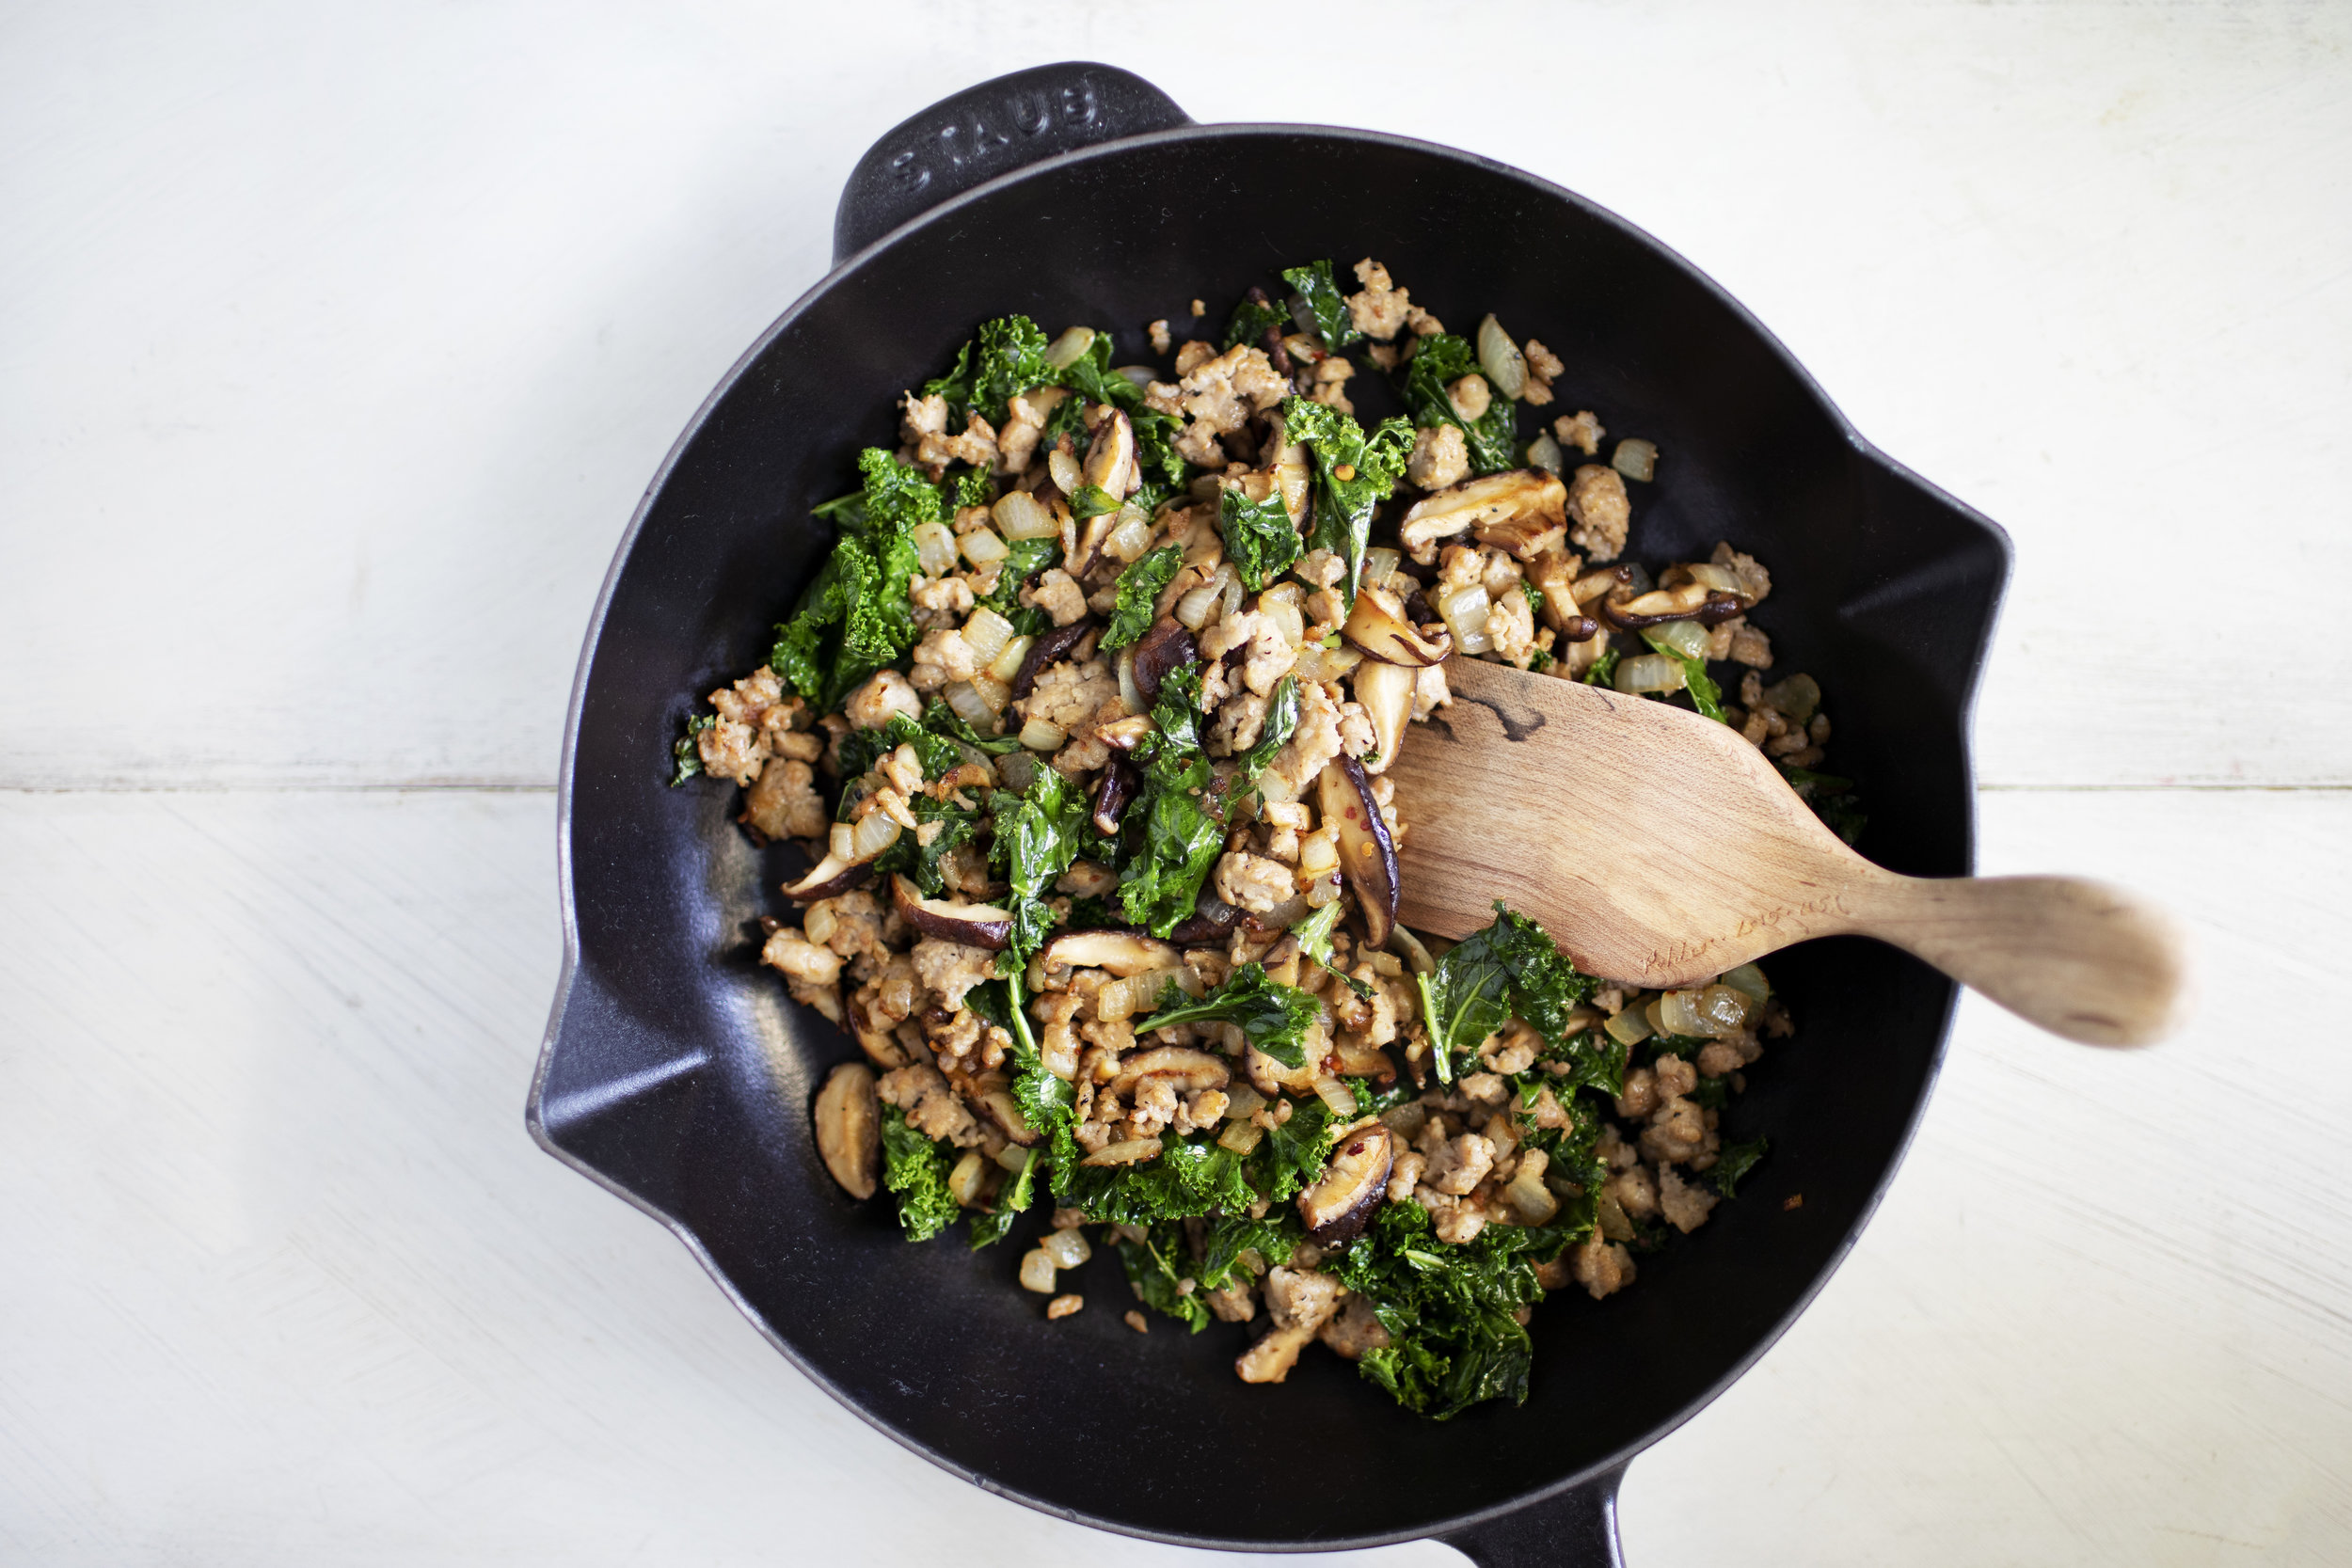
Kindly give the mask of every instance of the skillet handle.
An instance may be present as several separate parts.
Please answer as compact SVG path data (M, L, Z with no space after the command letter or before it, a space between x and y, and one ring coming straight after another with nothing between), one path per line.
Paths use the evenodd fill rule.
M1031 68L989 80L946 98L905 120L879 139L854 166L835 212L834 259L838 263L899 225L990 178L1075 148L1194 123L1164 92L1129 71L1095 62L1071 61Z
M1616 1498L1626 1465L1620 1465L1579 1485L1465 1529L1439 1537L1482 1568L1624 1568L1616 1524Z

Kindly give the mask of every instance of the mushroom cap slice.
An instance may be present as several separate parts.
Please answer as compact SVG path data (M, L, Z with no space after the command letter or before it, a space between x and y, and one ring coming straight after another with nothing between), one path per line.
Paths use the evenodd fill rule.
M1117 499L1123 499L1141 485L1137 458L1137 445L1129 417L1114 408L1107 419L1095 426L1081 474L1086 483L1102 489Z
M923 897L915 885L903 876L893 876L893 898L898 913L924 935L992 951L1003 951L1010 937L1011 912L993 905L961 903Z
M881 1161L881 1120L875 1075L864 1063L850 1062L834 1067L817 1096L813 1116L816 1138L821 1158L836 1182L855 1199L869 1199L876 1191Z
M1062 966L1072 969L1101 968L1120 978L1182 967L1182 954L1173 944L1134 932L1100 929L1061 933L1045 944L1041 953L1050 966Z
M1351 1240L1362 1232L1383 1201L1397 1145L1392 1131L1375 1120L1343 1136L1319 1180L1295 1200L1302 1221L1316 1245L1332 1246Z
M1082 619L1067 626L1051 627L1036 636L1023 660L1009 688L1013 700L1024 699L1030 695L1040 675L1047 669L1063 658L1085 636L1093 625L1089 619Z
M1136 643L1131 667L1132 678L1146 705L1156 702L1160 684L1169 672L1199 661L1198 646L1192 633L1171 616L1161 619Z
M1344 640L1373 660L1419 668L1440 663L1453 653L1452 634L1440 628L1434 638L1425 636L1407 620L1403 601L1386 588L1367 585L1360 589L1341 633Z
M1225 1061L1208 1052L1183 1046L1160 1046L1128 1053L1121 1059L1109 1091L1124 1100L1143 1078L1152 1076L1168 1077L1182 1094L1212 1088L1223 1088L1231 1080L1231 1069Z
M1374 947L1385 945L1396 918L1402 889L1394 845L1372 790L1371 778L1357 759L1342 754L1325 768L1319 779L1319 800L1324 821L1338 823L1342 869L1358 895L1365 922L1367 939Z
M873 874L870 862L852 863L837 855L828 853L798 881L785 885L781 891L797 902L810 902L835 896L867 881Z
M1537 525L1536 535L1554 525L1565 525L1567 490L1560 477L1540 468L1527 468L1466 480L1425 498L1408 510L1399 527L1399 544L1418 561L1430 560L1435 541L1483 526L1490 528L1525 519Z
M1391 767L1401 747L1413 708L1418 671L1405 665L1367 659L1352 674L1353 694L1370 719L1379 744L1377 753L1366 769L1376 776Z

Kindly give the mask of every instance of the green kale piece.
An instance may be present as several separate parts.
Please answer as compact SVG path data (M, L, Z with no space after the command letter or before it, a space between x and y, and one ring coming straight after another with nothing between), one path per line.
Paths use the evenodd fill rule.
M1332 934L1343 905L1341 900L1335 899L1289 927L1291 934L1297 938L1302 952L1336 974L1361 997L1369 999L1373 993L1371 986L1337 969L1331 941Z
M1513 1312L1543 1299L1533 1264L1565 1246L1567 1238L1553 1227L1489 1227L1469 1244L1452 1245L1437 1241L1428 1212L1413 1202L1384 1205L1366 1237L1323 1266L1367 1298L1391 1340L1389 1348L1367 1352L1359 1363L1360 1373L1385 1389L1409 1411L1441 1421L1491 1398L1524 1402L1532 1361L1532 1341Z
M1578 1088L1592 1088L1613 1098L1623 1093L1624 1078L1629 1065L1630 1049L1598 1030L1589 1030L1574 1037L1555 1058L1567 1061L1570 1070L1563 1077L1552 1081L1560 1093Z
M1120 500L1101 486L1082 484L1074 495L1070 498L1072 515L1075 521L1084 522L1093 517L1119 511Z
M976 840L979 826L979 809L961 809L953 802L920 794L909 802L919 826L916 832L902 832L873 863L877 875L906 874L927 898L939 896L946 888L942 860L954 848ZM919 827L936 820L942 827L928 844L923 842Z
M1156 600L1182 566L1182 551L1173 544L1150 552L1123 568L1117 581L1117 603L1100 644L1104 652L1114 651L1136 641L1152 626Z
M1206 1327L1212 1317L1198 1290L1186 1292L1179 1285L1185 1273L1178 1265L1187 1255L1185 1233L1181 1221L1168 1221L1150 1226L1142 1241L1122 1239L1117 1243L1121 1261L1135 1292L1145 1307L1186 1323L1195 1334Z
M1297 685L1294 676L1285 675L1269 695L1260 738L1239 758L1241 778L1252 781L1268 767L1295 731L1299 710Z
M1339 1125L1327 1104L1317 1096L1292 1101L1292 1116L1266 1132L1246 1161L1249 1185L1269 1203L1285 1203L1318 1177L1328 1161Z
M1138 1037L1179 1023L1219 1022L1236 1024L1255 1048L1294 1069L1304 1065L1303 1042L1307 1031L1319 1015L1320 1004L1311 992L1269 980L1263 964L1248 963L1236 969L1227 982L1196 1001L1186 996L1172 979L1167 983L1158 1001L1158 1010L1134 1028Z
M1687 656L1651 630L1645 629L1641 635L1655 652L1675 660L1684 671L1686 687L1698 712L1721 723L1725 719L1719 688L1707 672L1705 658Z
M1611 683L1621 656L1618 650L1610 648L1604 650L1587 670L1582 677L1583 685L1605 686Z
M1868 818L1862 810L1851 780L1817 772L1782 762L1777 765L1799 797L1806 802L1827 826L1850 846L1856 844Z
M972 407L999 429L1009 419L1010 398L1057 379L1044 356L1049 341L1041 328L1028 317L1018 314L983 324L978 330L980 350L973 376Z
M1417 976L1439 1079L1451 1083L1454 1059L1470 1055L1515 1013L1550 1041L1564 1035L1568 1011L1594 992L1596 982L1577 973L1540 927L1496 902L1497 918L1489 927L1471 934L1439 959L1434 973Z
M880 760L902 744L913 746L921 762L927 779L938 779L964 762L954 742L903 713L894 713L882 726L852 731L840 741L839 751L842 777L851 780L872 769Z
M1058 1203L1079 1208L1093 1221L1119 1224L1143 1224L1248 1209L1258 1197L1246 1177L1241 1158L1205 1135L1184 1139L1170 1132L1163 1134L1161 1156L1144 1163L1109 1167L1088 1166L1076 1160L1056 1162L1055 1193Z
M1041 1158L1033 1150L1021 1169L1000 1191L991 1211L975 1215L969 1224L969 1244L974 1251L1001 1241L1018 1220L1033 1204L1036 1192L1036 1175Z
M1419 339L1412 358L1407 362L1404 396L1416 425L1426 429L1451 423L1464 432L1473 473L1484 476L1510 469L1516 463L1516 402L1495 392L1486 411L1475 420L1464 420L1454 409L1446 388L1465 374L1483 372L1470 341L1453 334L1438 334Z
M1036 636L1052 624L1046 612L1019 603L1019 590L1040 573L1059 561L1059 543L1052 537L1008 541L1008 552L1001 562L995 586L977 603L993 610L1013 624L1016 635Z
M791 620L780 626L770 664L794 690L827 709L835 708L850 690L908 652L917 639L906 588L920 567L911 531L921 522L942 520L946 508L940 487L882 448L868 448L858 458L865 483L856 505L844 505L834 514L842 531L825 566L803 595Z
M1246 1212L1211 1217L1201 1227L1201 1247L1193 1268L1200 1292L1218 1290L1232 1281L1238 1269L1246 1277L1249 1272L1241 1255L1254 1250L1262 1266L1283 1266L1307 1235L1293 1207L1271 1207L1263 1218L1251 1220Z
M1144 772L1136 804L1130 808L1130 820L1141 823L1139 841L1121 873L1120 903L1129 923L1144 927L1162 939L1193 913L1200 889L1224 849L1226 798L1200 744L1198 705L1201 668L1196 663L1165 674L1152 710L1156 729L1133 753Z
M923 712L922 724L925 729L990 755L1002 755L1021 749L1018 736L982 736L941 699L935 697Z
M926 381L921 389L925 397L936 395L945 397L953 414L959 416L969 411L974 404L974 375L972 361L975 343L968 340L958 350L955 364L945 375Z
M1346 564L1345 598L1351 608L1358 590L1376 505L1391 498L1405 470L1414 441L1413 425L1400 417L1385 420L1368 436L1350 415L1306 398L1291 397L1280 406L1287 436L1309 445L1317 469L1314 500L1308 540L1309 547L1329 549ZM1337 477L1343 467L1350 471L1347 479Z
M715 714L690 716L686 722L684 734L673 746L674 772L669 784L675 787L700 774L703 770L696 738L717 721Z
M882 1132L885 1186L897 1196L900 1221L909 1241L921 1242L932 1238L957 1218L961 1209L948 1190L947 1180L955 1159L950 1150L909 1126L897 1106L883 1106Z
M1288 311L1265 298L1262 290L1254 290L1235 306L1220 343L1221 349L1228 350L1239 344L1262 346L1264 333L1269 326L1279 333L1291 323Z
M1229 485L1220 492L1218 530L1224 543L1226 555L1248 591L1256 594L1289 568L1301 553L1300 540L1278 488L1261 501L1250 502L1238 485Z
M1324 260L1283 270L1280 277L1294 288L1294 314L1301 304L1313 323L1312 329L1327 353L1333 354L1362 338L1353 324L1352 314L1334 277L1331 261Z
M1769 1150L1769 1140L1761 1137L1725 1146L1719 1152L1717 1163L1708 1173L1709 1180L1725 1198L1736 1196L1736 1186Z
M1138 468L1144 478L1144 486L1129 499L1149 514L1184 486L1190 472L1189 463L1174 449L1174 441L1183 430L1183 420L1163 412L1137 406L1127 411L1136 438Z
M1011 886L1012 931L998 962L1000 974L1016 974L1046 936L1054 921L1046 901L1054 882L1074 861L1088 816L1083 793L1057 768L1042 766L1026 790L1017 795L1000 789L992 798L994 860Z

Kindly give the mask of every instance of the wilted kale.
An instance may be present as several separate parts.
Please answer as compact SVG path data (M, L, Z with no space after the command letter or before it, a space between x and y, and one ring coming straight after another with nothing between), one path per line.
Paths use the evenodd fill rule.
M1469 1243L1454 1246L1436 1241L1429 1213L1415 1202L1384 1205L1367 1236L1324 1265L1352 1290L1367 1296L1392 1342L1387 1349L1367 1351L1359 1363L1361 1374L1384 1387L1406 1409L1441 1420L1495 1397L1525 1401L1533 1342L1512 1313L1543 1299L1533 1263L1557 1254L1567 1239L1559 1229L1490 1226Z
M938 779L965 760L953 742L929 726L929 716L920 722L901 713L894 713L882 726L852 731L840 741L841 774L846 779L854 779L874 768L879 761L903 744L914 747L927 779Z
M1405 398L1416 425L1427 429L1451 423L1464 432L1472 471L1482 477L1516 467L1515 403L1496 391L1486 413L1475 420L1465 421L1454 409L1446 388L1463 375L1483 372L1470 341L1451 334L1438 334L1420 339L1406 371Z
M1117 1243L1122 1264L1138 1299L1146 1307L1184 1323L1197 1334L1206 1327L1212 1317L1198 1289L1188 1292L1181 1289L1180 1281L1188 1275L1183 1265L1188 1256L1183 1224L1176 1220L1150 1226L1142 1241L1122 1239Z
M1242 1254L1254 1251L1263 1266L1283 1266L1306 1236L1294 1208L1284 1205L1270 1207L1263 1219L1251 1219L1246 1212L1210 1217L1201 1227L1201 1247L1193 1266L1200 1291L1216 1291L1233 1281L1237 1268L1248 1274Z
M1289 312L1265 298L1262 290L1253 289L1234 309L1220 342L1221 349L1230 350L1239 344L1261 346L1266 330L1272 327L1279 335L1290 322Z
M1782 763L1776 765L1794 789L1830 829L1850 846L1856 844L1867 819L1854 792L1853 781Z
M900 1222L909 1241L921 1242L935 1236L959 1215L960 1208L948 1189L947 1180L954 1160L951 1152L908 1125L898 1106L883 1106L882 1133L886 1187L897 1196Z
M1597 686L1610 685L1621 657L1617 649L1610 648L1603 651L1581 677L1583 684Z
M1036 1191L1035 1178L1041 1160L1033 1150L1020 1171L999 1192L990 1212L974 1215L969 1226L969 1244L975 1251L1002 1240L1017 1221L1033 1204Z
M684 735L673 746L674 770L670 783L674 788L703 772L697 741L699 736L716 722L716 714L690 716L686 722Z
M1164 989L1152 1016L1135 1025L1137 1037L1182 1022L1220 1022L1238 1025L1252 1046L1294 1069L1304 1065L1303 1042L1307 1030L1318 1017L1320 1003L1311 992L1269 980L1263 964L1248 963L1236 968L1227 982L1196 1001L1186 996L1171 979Z
M1049 614L1036 608L1019 603L1019 590L1039 573L1055 564L1059 557L1059 545L1053 537L1007 541L1008 554L1003 558L994 588L976 601L979 607L990 609L1013 624L1015 635L1036 636L1052 624Z
M1146 485L1133 499L1147 513L1187 478L1187 464L1173 449L1173 440L1182 430L1182 420L1143 405L1143 388L1111 368L1112 343L1110 334L1097 330L1085 352L1059 372L1058 381L1073 392L1050 417L1045 433L1048 440L1068 433L1080 447L1085 443L1085 423L1089 408L1105 403L1126 413L1136 438L1138 467Z
M926 729L991 755L1002 755L1021 749L1018 735L983 736L948 706L943 699L934 698L923 713L922 723Z
M1057 1161L1055 1184L1057 1201L1083 1210L1091 1219L1102 1222L1149 1224L1159 1220L1197 1216L1217 1211L1243 1212L1258 1198L1245 1175L1242 1158L1205 1134L1184 1139L1169 1132L1162 1136L1162 1155L1146 1163L1107 1167L1089 1166L1073 1160L1065 1170Z
M770 665L797 692L830 711L850 690L908 652L917 640L906 589L920 566L910 531L921 522L941 520L946 508L939 487L885 450L869 447L858 458L865 484L854 504L842 504L834 513L842 531L824 568L806 591L791 620L780 626Z
M1316 480L1308 546L1330 550L1345 563L1345 599L1352 608L1359 586L1375 507L1391 497L1406 467L1414 440L1413 425L1399 417L1383 420L1368 437L1353 417L1309 399L1292 396L1281 406L1287 436L1309 445L1315 463Z
M1117 603L1100 644L1103 651L1114 651L1137 641L1152 626L1156 600L1182 565L1182 551L1172 544L1148 553L1122 569L1117 583Z
M1293 1101L1291 1116L1266 1132L1245 1161L1248 1182L1257 1194L1271 1203L1284 1203L1309 1185L1327 1165L1340 1125L1323 1100L1312 1097Z
M1221 491L1218 527L1227 556L1247 590L1259 593L1295 562L1301 552L1299 534L1293 523L1278 487L1262 501L1250 501L1238 485L1229 485Z
M1652 631L1645 629L1642 636L1655 652L1675 660L1684 671L1686 688L1698 712L1721 723L1725 718L1719 687L1707 673L1705 658L1688 656Z
M999 974L1016 974L1049 933L1054 918L1045 901L1055 881L1075 859L1088 814L1083 793L1057 768L1042 766L1027 789L1018 795L1001 789L993 795L994 863L1011 886L1012 931L998 962Z
M924 384L924 395L944 395L949 406L952 431L975 411L1000 429L1008 420L1009 398L1057 379L1043 356L1049 342L1041 328L1025 315L1014 315L982 324L978 330L977 363L971 341L960 349L955 366L947 374Z
M1735 1196L1737 1184L1748 1174L1769 1149L1769 1140L1761 1137L1722 1147L1716 1164L1708 1174L1709 1180L1725 1197Z
M1193 912L1201 885L1224 849L1225 804L1200 743L1198 704L1201 670L1197 663L1165 674L1152 710L1156 728L1132 754L1143 770L1141 793L1129 819L1140 823L1139 839L1121 874L1120 899L1127 920L1164 939Z
M1327 353L1335 354L1362 336L1354 326L1352 315L1334 278L1331 261L1324 260L1283 270L1281 276L1294 289L1294 315L1301 306L1313 323L1312 329Z
M1241 777L1252 781L1268 767L1295 731L1299 710L1297 684L1295 677L1285 674L1269 695L1260 737L1239 759Z
M1595 990L1595 981L1577 973L1540 927L1496 902L1497 918L1489 927L1470 935L1438 960L1434 973L1417 976L1439 1079L1451 1082L1454 1058L1470 1054L1516 1013L1548 1040L1556 1040L1564 1034L1569 1011Z
M979 826L979 810L961 808L953 802L920 794L908 802L918 823L917 832L902 832L873 863L877 876L906 875L926 897L936 897L946 890L946 876L941 863L951 850L976 840ZM941 830L926 844L920 828L935 821Z
M1338 969L1331 941L1333 931L1343 906L1340 900L1335 899L1289 927L1290 933L1298 940L1301 951L1339 977L1360 996L1370 999L1373 988Z

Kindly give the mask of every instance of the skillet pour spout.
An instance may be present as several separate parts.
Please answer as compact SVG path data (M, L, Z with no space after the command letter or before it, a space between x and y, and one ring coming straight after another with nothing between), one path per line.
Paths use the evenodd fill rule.
M1947 980L1892 949L1849 937L1803 943L1773 959L1773 979L1804 1027L1741 1102L1775 1149L1692 1243L1644 1258L1639 1287L1597 1303L1572 1289L1536 1310L1531 1396L1423 1424L1333 1357L1308 1357L1280 1388L1239 1384L1229 1330L1137 1339L1110 1310L1045 1323L1009 1279L1022 1240L982 1252L904 1244L886 1205L852 1203L827 1176L808 1116L819 1084L856 1048L748 958L799 860L744 836L722 790L666 787L668 751L698 696L752 666L831 544L810 508L838 492L858 448L886 436L889 404L933 374L980 320L1018 309L1052 330L1085 322L1137 352L1149 321L1186 324L1195 296L1222 304L1302 260L1376 258L1440 316L1492 310L1559 354L1561 408L1592 407L1668 454L1634 519L1645 556L1699 559L1723 536L1772 564L1778 587L1756 615L1788 662L1836 695L1841 764L1869 799L1868 856L1909 875L1965 875L1973 863L1967 716L2009 562L2001 531L1876 452L1755 319L1682 259L1613 215L1539 177L1457 150L1363 131L1296 125L1196 125L1149 82L1105 65L1067 62L985 82L903 121L856 166L836 214L836 265L746 351L677 441L624 537L588 630L572 698L558 805L565 963L529 1103L530 1130L549 1152L673 1227L779 1352L875 1427L963 1479L1046 1512L1115 1531L1201 1547L1336 1550L1438 1535L1486 1565L1616 1562L1613 1498L1627 1462L1720 1393L1779 1336L1848 1251L1900 1159L1938 1064L1955 994ZM1341 1490L1233 1486L1231 1477L1292 1468L1304 1443ZM1117 1261L1098 1256L1086 1293L1124 1299ZM1377 418L1378 376L1349 384Z

